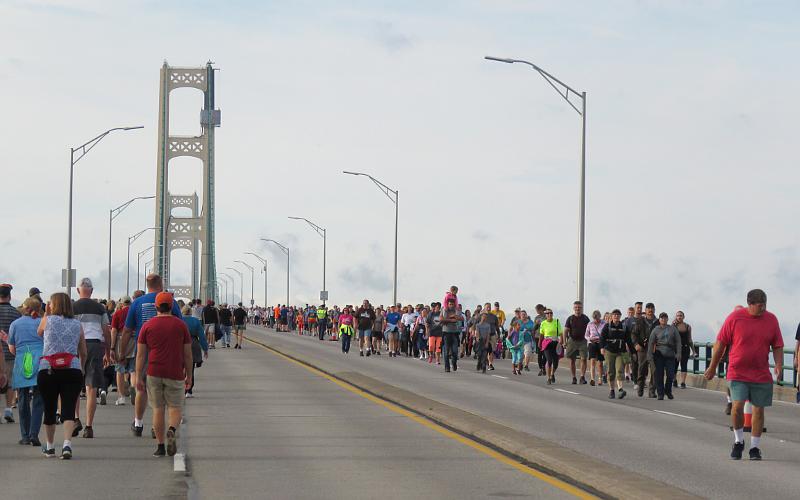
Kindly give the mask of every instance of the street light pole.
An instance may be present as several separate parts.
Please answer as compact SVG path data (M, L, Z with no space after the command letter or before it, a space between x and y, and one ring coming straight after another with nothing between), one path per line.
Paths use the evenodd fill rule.
M586 92L578 92L532 62L516 59L485 56L486 60L511 64L518 63L526 64L536 70L582 118L581 164L580 173L579 216L578 267L577 286L577 299L583 303L584 297L585 239L585 184L586 162L586 108L587 96ZM576 107L570 99L570 94L581 100L581 108Z
M233 277L232 277L226 273L221 273L220 271L219 275L224 277L225 279L224 284L225 282L226 290L226 304L230 304L230 298L228 292L228 290L229 284L232 288L235 284ZM228 280L230 280L230 285L228 282Z
M238 269L231 267L226 267L226 269L236 272L239 275L240 279L240 299L243 303L244 302L243 295L243 289L244 277L243 273L238 270ZM234 283L234 288L235 286L235 281Z
M394 253L394 266L393 289L393 305L397 305L397 285L398 263L398 238L399 216L399 191L390 188L369 174L359 172L343 171L344 174L367 177L386 195L388 199L394 203L395 207L395 230Z
M263 265L262 269L264 273L264 307L267 308L269 307L268 303L267 288L267 261L263 258L256 254L252 252L245 252L245 253L254 257L258 259Z
M133 242L134 242L145 232L150 230L160 229L156 227L148 227L131 236L128 237L127 256L126 275L127 273L126 284L126 295L130 296L130 248Z
M251 266L245 262L241 260L234 261L241 264L250 270L251 274L251 308L254 304L254 267Z
M111 301L112 271L112 224L114 219L118 216L131 204L137 200L151 199L155 196L146 196L144 197L136 197L109 211L109 228L108 251L108 288L107 299ZM138 267L137 269L137 282L138 280Z
M289 248L274 240L270 239L261 238L262 241L271 242L275 244L286 254L287 260L287 272L286 303L286 307L289 307L290 297L290 252Z
M322 290L327 296L326 279L326 229L321 227L316 224L305 218L299 217L289 217L289 219L298 220L304 221L310 225L315 232L323 238L323 273ZM327 300L328 299L323 299L321 295L321 299L324 306Z
M106 136L114 131L120 130L125 131L144 128L143 126L137 126L133 127L120 127L112 128L102 133L78 147L70 147L70 161L68 207L68 225L67 248L67 267L62 273L62 285L66 288L68 296L71 298L71 288L75 286L74 273L72 266L73 203L74 168L75 164L79 161ZM76 159L76 153L80 153Z
M140 289L140 283L139 279L140 273L139 274L140 268L140 260L143 255L147 252L154 248L154 245L152 245L146 249L143 250L137 254L137 287L136 285L137 290ZM145 277L146 279L146 275L145 273Z

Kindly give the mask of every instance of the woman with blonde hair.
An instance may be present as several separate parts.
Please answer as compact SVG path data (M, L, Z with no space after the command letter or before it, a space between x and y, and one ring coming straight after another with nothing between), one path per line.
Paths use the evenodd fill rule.
M45 314L37 330L38 334L43 337L43 354L40 359L37 383L43 400L46 441L43 452L47 458L55 457L54 440L58 403L61 398L61 418L64 436L61 459L72 459L71 439L75 422L75 411L83 382L82 366L86 358L87 349L84 334L79 320L74 317L71 300L67 294L59 292L51 295Z

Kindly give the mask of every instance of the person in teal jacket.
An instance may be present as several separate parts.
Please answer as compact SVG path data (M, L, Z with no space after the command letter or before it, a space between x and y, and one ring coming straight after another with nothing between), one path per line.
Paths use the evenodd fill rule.
M520 322L515 322L505 340L505 344L511 354L512 358L513 374L521 375L522 367L523 350L524 340L523 342L524 335L520 330Z
M522 369L529 371L529 366L530 360L534 352L534 339L533 334L535 326L534 321L530 318L525 310L520 312L519 328L521 338L522 336L523 365Z
M37 387L37 380L39 361L43 351L43 338L38 335L37 331L40 321L39 315L42 309L41 302L36 298L32 297L25 300L22 306L23 316L13 321L9 327L9 332L8 344L10 353L15 355L11 385L18 393L19 420L21 437L19 444L40 447L39 434L43 418L44 403Z

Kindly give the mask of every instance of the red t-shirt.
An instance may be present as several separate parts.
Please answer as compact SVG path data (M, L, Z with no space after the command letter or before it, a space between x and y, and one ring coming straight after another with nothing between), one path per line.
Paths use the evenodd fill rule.
M149 320L142 326L138 338L138 343L148 345L148 358L147 375L157 377L179 380L184 380L184 344L192 344L188 329L184 321L174 316L157 316Z
M772 383L773 380L769 365L769 355L770 347L776 350L784 347L784 345L778 321L775 315L767 311L760 316L753 316L745 309L738 309L731 313L724 322L717 337L717 341L724 345L730 346L729 351L729 365L727 373L727 380L755 383Z
M111 328L116 329L120 334L123 331L128 312L130 308L129 306L126 306L121 309L115 311L112 316L111 324Z

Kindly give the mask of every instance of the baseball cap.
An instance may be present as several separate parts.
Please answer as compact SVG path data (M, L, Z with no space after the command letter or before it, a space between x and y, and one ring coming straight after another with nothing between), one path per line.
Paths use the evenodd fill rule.
M85 277L80 280L80 282L78 286L80 288L92 288L93 290L93 285L91 279L87 277Z
M31 287L29 291L29 297L31 297L38 294L40 295L42 293L39 288L35 287Z
M168 292L161 292L156 295L155 302L156 308L164 304L172 305L173 301L173 295Z

